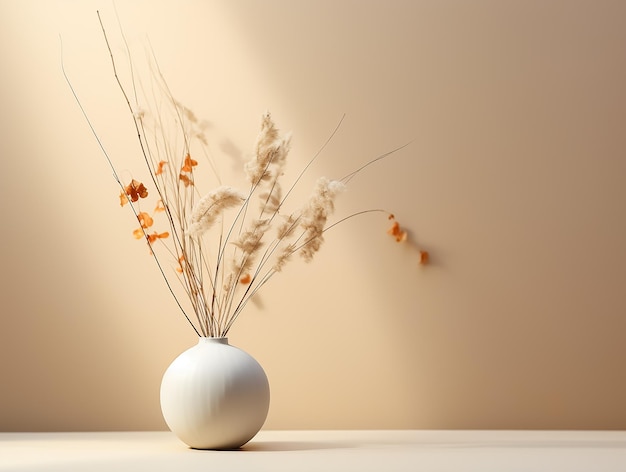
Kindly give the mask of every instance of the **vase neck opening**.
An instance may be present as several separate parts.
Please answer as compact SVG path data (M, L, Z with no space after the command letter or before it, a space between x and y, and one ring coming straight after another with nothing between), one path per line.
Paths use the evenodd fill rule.
M224 344L228 344L228 338L226 337L205 337L201 336L200 338L199 336L199 344L212 343Z

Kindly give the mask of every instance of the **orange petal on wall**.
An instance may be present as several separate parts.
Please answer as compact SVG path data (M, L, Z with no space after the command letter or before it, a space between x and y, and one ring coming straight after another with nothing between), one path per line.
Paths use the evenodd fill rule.
M429 253L426 251L420 251L419 254L419 264L420 264L424 265L428 263L429 259Z

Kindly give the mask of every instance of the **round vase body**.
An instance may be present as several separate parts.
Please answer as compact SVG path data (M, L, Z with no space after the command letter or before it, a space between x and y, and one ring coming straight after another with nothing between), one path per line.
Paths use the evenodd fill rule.
M190 447L198 449L234 449L239 448L255 436L264 424L268 413L270 396L268 380L264 371L258 362L247 353L229 344L227 338L200 337L198 344L179 355L166 370L161 383L160 399L163 416L169 428L176 436Z

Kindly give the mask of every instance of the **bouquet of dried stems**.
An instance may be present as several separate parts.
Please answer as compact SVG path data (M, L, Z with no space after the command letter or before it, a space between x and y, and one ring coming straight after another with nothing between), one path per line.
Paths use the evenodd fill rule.
M371 212L382 212L392 223L389 233L399 242L406 241L407 235L391 213L378 209L363 210L329 224L337 196L344 191L349 180L366 167L401 148L377 157L340 179L318 178L309 198L295 210L286 211L286 204L295 187L319 153L314 156L290 185L284 188L281 182L290 149L291 136L281 134L269 113L263 113L251 160L243 168L248 186L244 191L222 183L216 166L206 149L207 141L203 124L193 113L174 98L154 59L150 87L145 87L133 76L129 89L122 84L106 33L102 27L115 78L131 115L141 150L141 159L149 175L145 182L132 178L122 181L92 125L93 131L120 187L119 202L122 207L130 207L139 224L133 233L135 238L146 241L150 252L179 308L198 336L225 337L246 305L259 290L296 255L309 262L319 250L329 229L351 217ZM199 190L199 185L207 175L213 182L212 190L205 194ZM427 253L420 250L420 262L426 262ZM81 109L85 113L69 80L69 85ZM184 305L179 294L184 293L189 303ZM147 97L152 97L153 105L149 108ZM151 91L138 98L142 89ZM175 281L184 291L174 289ZM200 171L204 165L207 169L202 176Z

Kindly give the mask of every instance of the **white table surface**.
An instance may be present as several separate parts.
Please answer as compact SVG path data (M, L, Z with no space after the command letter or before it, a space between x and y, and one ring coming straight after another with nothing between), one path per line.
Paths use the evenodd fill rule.
M368 472L419 471L438 472L457 471L506 472L511 471L626 472L626 432L542 431L262 431L240 451L202 451L189 449L169 432L31 433L0 433L0 471L13 471L150 472L239 471L303 472L312 471Z

